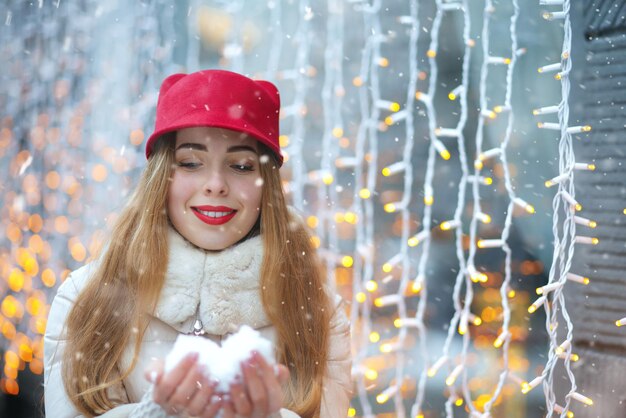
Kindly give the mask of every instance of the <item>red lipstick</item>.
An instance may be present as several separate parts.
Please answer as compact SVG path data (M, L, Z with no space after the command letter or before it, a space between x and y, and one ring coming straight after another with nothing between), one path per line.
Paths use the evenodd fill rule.
M203 222L210 225L221 225L226 223L232 219L235 215L237 211L231 208L223 206L215 206L205 205L203 206L192 207L193 213ZM223 216L210 216L202 212L215 212L228 213Z

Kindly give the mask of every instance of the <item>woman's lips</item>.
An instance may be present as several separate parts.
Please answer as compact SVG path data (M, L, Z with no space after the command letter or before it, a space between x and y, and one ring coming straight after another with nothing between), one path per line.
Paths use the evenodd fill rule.
M226 207L222 206L200 206L198 207L192 207L193 213L203 222L210 225L221 225L226 223L232 219L235 215L237 211L231 208Z

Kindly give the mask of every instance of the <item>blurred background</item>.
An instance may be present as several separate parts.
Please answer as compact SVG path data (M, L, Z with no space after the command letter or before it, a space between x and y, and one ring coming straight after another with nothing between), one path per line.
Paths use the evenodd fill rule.
M546 7L534 2L520 2L519 15L512 31L513 1L471 2L327 0L136 1L44 0L29 2L5 0L0 7L0 51L4 63L0 88L0 351L2 355L0 415L10 417L43 417L42 339L48 311L57 287L71 271L93 259L144 166L144 141L151 133L160 81L169 74L221 67L275 82L281 92L281 143L288 157L282 172L291 203L300 210L315 233L314 238L339 292L349 303L354 335L355 380L362 383L352 402L351 415L397 416L400 402L407 417L420 389L420 374L440 356L454 312L453 290L460 268L456 243L468 251L473 200L470 191L459 201L463 153L471 167L478 152L499 146L507 135L506 167L497 159L485 161L480 186L481 207L491 220L478 228L481 238L498 238L505 227L510 201L505 182L535 210L514 210L507 240L512 256L508 262L500 250L477 252L474 263L487 279L475 285L471 309L479 320L470 328L466 382L474 407L480 411L489 400L503 367L500 349L492 346L502 327L503 310L500 290L508 267L511 281L505 290L511 306L509 369L519 380L508 379L492 408L493 417L537 417L546 414L541 387L523 396L518 385L542 373L548 348L543 309L530 316L526 308L536 297L534 289L546 283L552 259L552 191L543 182L558 175L558 132L538 128L532 109L559 104L561 83L536 69L560 61L563 38L563 21L542 19ZM421 315L428 331L425 356L415 329L403 336L402 382L398 382L398 353L385 351L381 344L397 335L398 310L374 305L377 297L398 292L398 278L412 275L424 270L428 293L406 295L406 317ZM445 372L424 382L420 412L428 417L443 416L451 389L444 384ZM581 83L586 37L582 6L572 9L574 34L572 98L582 98ZM465 141L444 140L448 159L432 155L432 128L460 127ZM426 227L431 231L429 250L409 250L400 242ZM381 175L381 169L403 159L408 139L415 141L408 159L411 169L389 176ZM484 37L488 37L489 56L507 58L481 79ZM401 249L407 260L402 268L381 269ZM461 211L460 235L441 224L454 218L456 209ZM512 38L518 43L512 80L505 77L512 59ZM385 205L403 200L408 195L406 211L388 211ZM395 384L395 403L376 397ZM420 92L430 92L434 114L425 105ZM467 416L462 400L452 405L458 416ZM461 350L462 336L455 336L451 348ZM571 116L575 120L582 112L580 101ZM418 298L424 298L425 310L419 314ZM434 203L424 203L424 196L434 195ZM407 135L407 120L411 121L413 136ZM509 96L510 108L499 111Z

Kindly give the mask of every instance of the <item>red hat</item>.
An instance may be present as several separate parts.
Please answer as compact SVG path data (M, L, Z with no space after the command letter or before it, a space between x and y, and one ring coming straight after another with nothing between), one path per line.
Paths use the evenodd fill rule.
M279 123L280 97L276 86L268 81L254 80L236 73L222 70L204 70L189 74L172 74L164 80L160 89L156 112L155 129L146 144L146 158L150 157L152 147L157 138L166 133L185 128L203 126L224 128L249 134L272 150L282 166L283 160L279 145Z

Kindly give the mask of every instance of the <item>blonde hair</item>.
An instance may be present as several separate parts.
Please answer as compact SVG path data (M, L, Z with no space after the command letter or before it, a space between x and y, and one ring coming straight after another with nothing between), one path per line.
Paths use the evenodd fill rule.
M80 412L89 417L99 415L116 406L108 391L123 381L135 366L146 327L155 308L164 282L168 259L168 237L167 196L174 163L174 134L167 134L155 143L151 157L130 200L121 213L112 231L108 246L102 255L88 283L78 297L67 318L67 342L63 356L63 380L68 396ZM290 369L290 379L285 388L286 406L304 418L319 416L328 346L331 311L332 307L326 288L325 278L305 227L288 213L276 159L268 148L259 143L263 154L269 156L269 162L262 164L260 170L264 185L262 191L260 229L265 250L260 274L261 296L265 311L275 328L277 337L276 345L278 360ZM127 370L116 370L124 351L129 343L134 343L134 358Z

